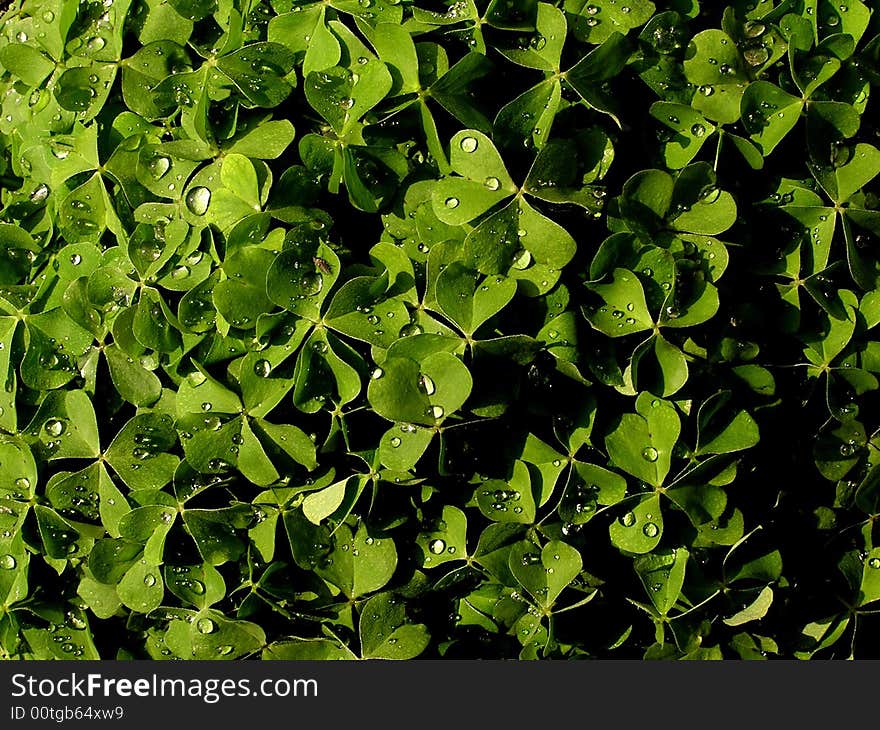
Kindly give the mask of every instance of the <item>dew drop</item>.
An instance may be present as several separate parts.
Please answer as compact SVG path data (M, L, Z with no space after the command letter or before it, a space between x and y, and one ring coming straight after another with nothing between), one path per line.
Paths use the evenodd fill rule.
M254 374L262 378L268 377L272 369L271 363L265 359L261 359L256 361L253 367Z
M46 433L53 437L58 437L65 431L65 424L61 421L57 419L50 419L44 423L44 429Z
M649 462L654 462L658 460L659 454L656 448L650 446L643 449L641 453L642 458Z
M45 183L41 183L32 192L29 197L30 202L34 204L41 204L46 200L50 192L49 188Z
M477 139L473 137L468 136L461 139L460 146L461 150L467 153L473 153L477 149L478 145Z
M429 376L423 374L418 377L418 386L419 390L429 396L434 394L436 390L435 384Z
M211 192L207 187L200 186L192 189L186 196L186 206L194 215L201 216L207 212L211 199Z
M155 179L161 179L169 170L171 166L171 162L169 158L161 155L151 159L148 166L151 174Z
M209 618L205 617L198 620L196 624L198 631L203 634L209 634L216 630L216 626L214 621Z

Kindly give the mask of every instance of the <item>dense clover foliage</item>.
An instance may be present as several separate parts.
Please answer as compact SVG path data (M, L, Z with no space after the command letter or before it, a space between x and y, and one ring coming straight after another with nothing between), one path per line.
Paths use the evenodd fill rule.
M880 117L868 98L880 78L880 29L868 1L636 0L13 0L0 21L0 382L0 655L7 658L738 658L879 656L880 549L872 528L880 513Z

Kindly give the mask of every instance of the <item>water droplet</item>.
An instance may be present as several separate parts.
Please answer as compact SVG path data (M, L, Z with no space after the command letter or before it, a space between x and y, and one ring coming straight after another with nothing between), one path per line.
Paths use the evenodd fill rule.
M155 179L161 179L169 170L171 166L170 158L159 155L151 159L148 165L150 172Z
M654 462L658 460L659 454L656 448L650 446L643 449L641 453L643 459L650 462Z
M212 619L204 617L197 621L196 626L199 632L203 634L209 634L216 630L216 625Z
M622 525L626 527L630 527L634 525L636 521L636 515L632 512L627 512L619 518Z
M232 653L234 649L232 645L222 645L217 648L217 653L223 656L226 656Z
M186 258L186 263L190 266L195 266L200 263L204 256L203 252L197 250L189 254Z
M372 372L371 376L373 380L377 380L383 377L384 376L384 372L381 368L377 368Z
M435 384L429 376L423 374L418 377L418 386L419 390L429 396L434 394L436 390Z
M650 538L656 537L659 533L659 528L654 522L649 522L644 525L643 530L644 535Z
M105 39L99 36L90 38L87 42L86 46L90 51L97 52L101 50L105 47L106 43Z
M704 125L700 123L695 123L690 130L692 135L698 138L702 137L706 134L706 129Z
M143 582L145 586L150 587L154 586L156 583L156 577L152 574L149 573L144 576Z
M211 410L213 406L212 403L206 401L201 404L201 407L202 411L207 412Z
M446 207L452 209L457 208L460 202L458 198L450 197L445 200Z
M485 181L485 187L492 191L497 191L500 187L500 180L496 177L488 177Z
M211 192L207 187L200 186L192 189L186 196L186 206L194 215L201 216L207 212L211 199Z
M743 28L743 33L746 38L755 38L761 36L766 31L766 27L764 24L757 21L748 21Z
M461 139L460 146L461 150L467 153L473 153L477 149L478 145L477 139L473 137L468 136Z
M256 361L253 367L254 374L262 378L268 377L271 372L272 368L271 363L265 359L261 359Z
M15 480L14 484L16 489L24 491L30 489L30 480L26 477L20 477Z
M441 419L444 415L444 410L440 405L435 405L429 407L426 412L427 415L436 419Z
M873 569L880 569L880 558L874 557L868 561L869 568L870 567Z
M61 421L57 419L50 419L45 422L44 429L49 436L58 437L65 431L65 424Z
M0 569L11 570L15 568L17 564L17 562L14 556L10 554L5 554L0 557Z
M743 57L750 66L761 66L769 60L770 56L769 50L765 46L761 45L757 47L745 49L743 52Z
M41 204L46 200L50 192L50 188L45 183L41 183L32 192L29 197L30 202L36 204Z

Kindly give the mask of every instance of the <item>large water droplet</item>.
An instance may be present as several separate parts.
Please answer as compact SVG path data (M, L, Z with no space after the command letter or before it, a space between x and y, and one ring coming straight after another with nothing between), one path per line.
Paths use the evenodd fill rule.
M40 204L46 200L50 192L50 188L44 183L42 183L34 189L29 198L31 203Z
M171 166L171 162L169 158L161 155L151 159L148 166L151 174L156 179L161 179L169 170Z
M657 536L659 532L659 528L654 522L649 522L644 525L643 530L644 535L650 538L653 538Z
M429 547L430 550L433 554L438 555L442 554L446 549L446 544L444 540L440 539L436 539L432 541Z
M143 581L145 586L150 587L154 586L156 583L156 577L153 575L148 573L145 576Z
M216 624L209 618L205 617L198 620L196 626L199 632L203 634L209 634L213 632L216 628Z
M643 449L641 453L643 459L650 462L654 462L658 460L659 454L656 448L650 446Z
M272 368L271 363L264 359L260 359L255 362L253 369L254 373L259 377L263 378L268 377L271 372Z
M436 389L434 382L429 376L423 374L418 377L418 386L419 390L429 396L435 393Z
M632 512L627 512L619 518L622 525L626 527L630 527L634 525L636 521L636 515Z
M190 591L198 595L201 595L205 593L205 584L198 580L194 580L189 583L188 587Z
M461 139L460 146L461 150L467 153L473 153L477 149L478 145L477 139L473 137L468 136Z
M60 419L50 419L45 422L44 427L45 432L53 437L58 437L65 431L65 425Z
M186 196L186 206L194 215L201 216L207 212L211 199L211 192L207 187L200 186L192 189Z
M5 554L0 557L0 569L11 570L15 568L17 564L17 562L14 556L10 554Z

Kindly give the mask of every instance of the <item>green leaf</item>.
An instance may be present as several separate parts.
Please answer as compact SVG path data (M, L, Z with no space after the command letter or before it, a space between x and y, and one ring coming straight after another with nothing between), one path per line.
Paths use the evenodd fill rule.
M434 568L448 562L467 559L467 518L464 512L458 508L447 504L443 509L440 519L428 530L419 534L416 541L422 553L422 565L426 568Z
M379 659L412 659L424 651L430 639L426 625L407 622L406 608L401 599L391 593L383 593L373 597L365 603L361 611L359 625L362 658Z
M771 586L765 586L757 595L752 602L733 615L724 619L724 623L730 626L738 626L764 618L772 604L774 596Z
M333 538L333 548L325 562L318 565L317 572L328 581L337 586L348 598L356 598L379 590L388 583L397 566L397 553L394 542L390 538L378 536L373 537L365 524L361 522L354 534L348 526L342 524L335 532Z
M740 117L740 103L749 78L736 44L723 30L709 29L699 33L692 38L685 54L684 72L689 82L699 87L699 93L694 98L694 107L708 118L723 124L736 122Z
M117 587L117 592L122 603L133 611L146 614L160 606L164 596L164 584L160 567L156 565L150 565L144 559L134 563L121 579Z
M107 450L105 457L107 462L130 489L159 489L170 481L180 461L177 456L168 452L177 444L177 435L172 426L172 418L167 415L145 414L132 418L119 432Z
M457 263L453 263L442 271L435 284L437 301L447 316L458 325L465 334L470 336L485 322L504 308L513 298L516 292L516 283L511 279L498 276L482 277Z
M391 421L433 426L452 416L464 403L471 391L472 379L467 367L454 355L444 352L438 352L426 358L421 364L409 359L397 357L388 358L374 371L368 387L367 397L378 414Z
M609 527L609 533L612 544L620 549L629 553L643 554L651 552L658 545L663 533L663 518L660 508L660 501L657 495L641 496L636 505L631 507L620 515Z
M742 98L742 113L746 129L765 157L771 153L788 133L795 127L801 115L804 100L787 93L769 82L759 81L749 85Z
M662 616L667 616L678 601L683 586L689 553L684 547L667 551L641 556L634 561L634 567L653 605Z
M612 275L612 282L605 284L591 284L589 288L601 297L603 303L590 309L586 314L588 320L595 329L611 337L620 337L650 330L654 325L653 318L648 310L644 291L638 277L627 269L615 269Z
M562 541L550 541L540 550L533 544L527 542L517 543L510 552L509 568L520 584L532 597L536 603L546 609L552 607L561 593L574 579L581 572L582 560L580 553L573 547Z
M647 393L641 393L636 401L636 414L624 413L619 422L607 436L605 442L610 457L615 464L630 474L656 487L661 487L670 468L672 450L680 433L680 420L674 408L669 402L653 397Z

